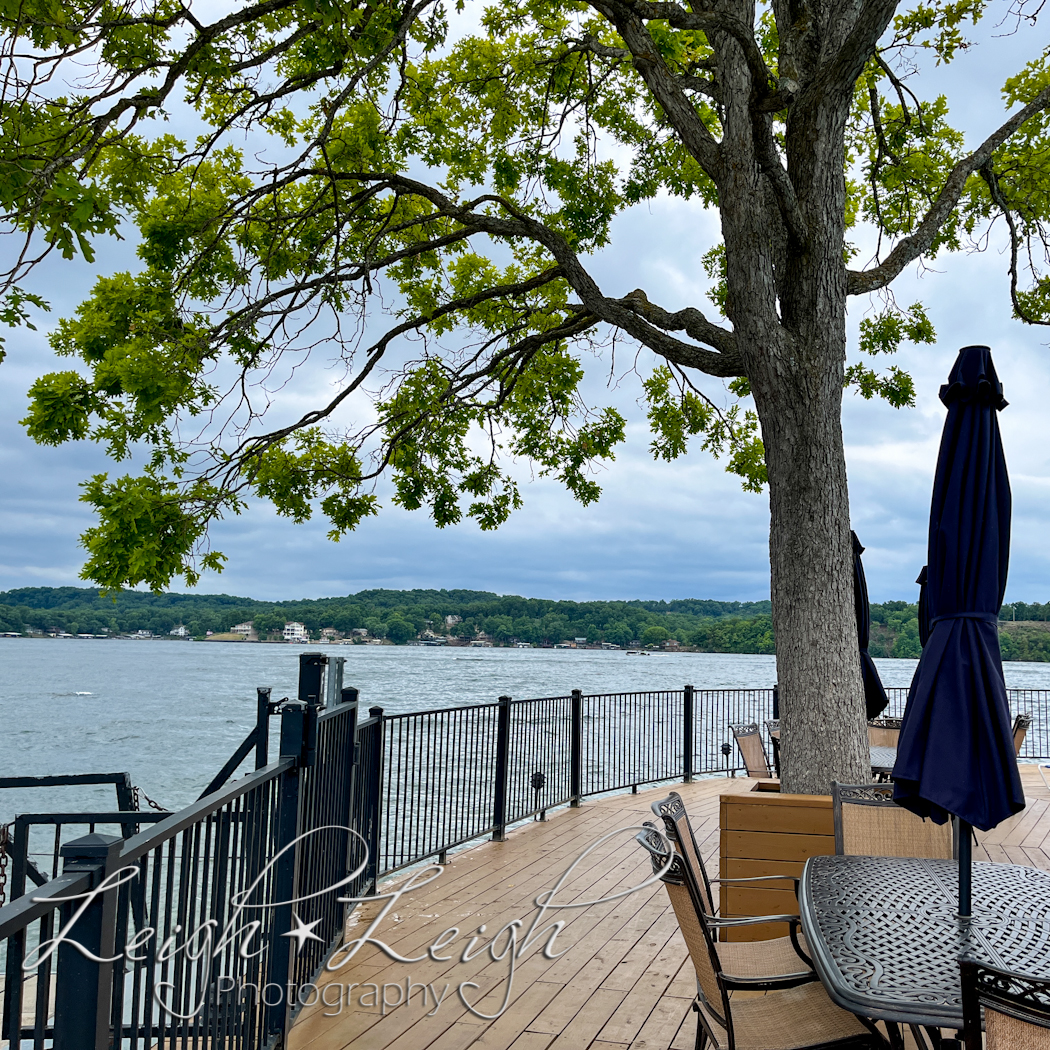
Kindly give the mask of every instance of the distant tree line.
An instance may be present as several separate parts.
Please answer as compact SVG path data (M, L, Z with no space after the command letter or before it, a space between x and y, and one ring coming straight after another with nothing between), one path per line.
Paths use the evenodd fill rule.
M61 631L73 634L124 634L146 629L160 636L183 624L193 636L225 632L236 624L250 621L262 637L279 632L288 621L301 621L314 636L328 626L344 634L363 628L371 636L402 644L426 632L468 639L483 634L499 645L516 641L544 644L579 638L623 646L661 644L670 640L706 652L775 654L769 602L724 602L708 600L574 602L535 599L470 590L367 590L345 597L271 603L233 596L126 591L105 595L97 589L68 587L0 591L0 632ZM1018 603L1002 608L1000 638L1004 660L1050 661L1050 605ZM917 658L921 652L916 605L900 600L871 605L870 652L877 657Z

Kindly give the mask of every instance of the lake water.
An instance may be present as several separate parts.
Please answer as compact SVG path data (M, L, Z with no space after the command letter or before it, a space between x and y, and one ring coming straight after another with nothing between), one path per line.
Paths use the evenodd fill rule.
M297 694L298 653L318 646L157 641L49 639L0 639L0 731L3 743L1 768L4 776L128 771L134 783L167 808L178 808L192 802L255 724L256 686L271 685L274 699ZM618 651L481 649L374 646L327 646L325 653L346 657L345 684L360 688L362 709L378 704L388 713L489 702L504 694L519 698L565 695L576 687L587 693L677 689L688 683L698 688L769 688L775 683L775 657L762 655L661 653L639 658ZM20 812L116 808L112 787L0 791L0 823ZM1005 664L1007 686L1017 688L1050 688L1050 664ZM908 686L917 660L877 660L885 685Z

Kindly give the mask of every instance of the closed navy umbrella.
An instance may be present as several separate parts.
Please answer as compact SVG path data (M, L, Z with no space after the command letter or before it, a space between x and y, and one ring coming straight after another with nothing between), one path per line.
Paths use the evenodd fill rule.
M851 536L853 551L855 607L866 708L866 715L869 720L875 718L885 709L889 701L874 662L868 650L870 637L870 613L867 586L861 555L865 549L861 544L855 532L851 531Z
M970 825L987 831L1025 806L1015 754L998 638L998 616L1005 590L1008 564L1011 496L996 413L1007 405L987 346L963 347L939 396L948 409L937 462L930 519L926 589L929 634L912 683L900 734L894 771L895 801L916 813L942 824L953 814L960 819L960 915L969 915Z

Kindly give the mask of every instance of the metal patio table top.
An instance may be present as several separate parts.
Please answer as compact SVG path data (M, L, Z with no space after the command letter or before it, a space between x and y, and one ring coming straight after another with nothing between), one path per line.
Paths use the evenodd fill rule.
M891 773L897 759L897 749L889 746L871 745L869 749L872 772L885 773Z
M800 917L817 973L835 1003L859 1015L874 1019L962 1029L963 1021L958 958L965 953L999 967L1050 979L1050 873L1026 867L986 862L973 864L973 918L961 921L957 915L958 873L957 861L857 856L815 856L806 861L799 888Z

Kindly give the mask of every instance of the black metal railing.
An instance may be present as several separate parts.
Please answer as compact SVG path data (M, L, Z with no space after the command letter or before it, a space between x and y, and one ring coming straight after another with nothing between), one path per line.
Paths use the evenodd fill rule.
M374 891L375 867L349 885L340 885L364 855L349 830L361 821L359 799L376 801L369 782L377 767L364 764L365 780L357 776L357 690L343 689L322 713L320 686L325 659L317 654L302 655L299 698L280 703L280 758L232 781L238 763L227 763L219 784L195 803L175 814L131 812L23 815L15 820L16 838L23 843L30 826L87 826L93 832L57 846L64 868L50 879L0 909L0 945L3 953L2 1036L12 1049L58 1047L62 1050L145 1050L157 1046L200 1046L253 1050L281 1045L302 1000L295 991L316 979L331 949L341 942L348 908L337 898ZM268 746L269 696L260 691L259 720L242 759L261 741ZM309 926L314 938L293 949L293 921ZM54 953L47 947L82 905L71 932ZM24 890L29 868L22 862L14 872L13 891ZM70 901L68 897L99 890L90 900ZM104 961L85 957L76 944ZM122 834L99 834L104 825Z
M359 898L375 891L380 878L487 835L501 840L510 826L560 805L578 806L591 795L742 769L729 725L769 720L773 712L774 690L680 690L560 696L391 715L374 706L361 718L357 690L341 687L342 662L303 653L298 698L273 703L268 690L259 689L256 726L195 804L175 814L128 811L132 790L118 774L120 809L101 813L23 815L15 821L15 899L0 909L0 945L3 951L2 1036L12 1047L113 1050L189 1045L253 1049L280 1046L300 1005L294 990L313 983L344 935L348 906L339 896ZM1012 710L1033 715L1021 758L1050 758L1050 690L1009 690ZM108 879L123 881L95 898L76 922L76 942L113 963L94 963L64 942L54 955L42 950L72 917L73 897ZM49 875L27 864L30 828L49 825L94 831L69 842L55 838ZM269 719L280 714L280 757L269 763ZM902 713L907 690L890 688L889 717ZM314 936L292 946L293 922L309 927ZM238 780L230 779L253 753L255 769ZM39 885L26 894L27 878ZM280 989L276 1000L263 989ZM121 834L98 834L106 826Z

